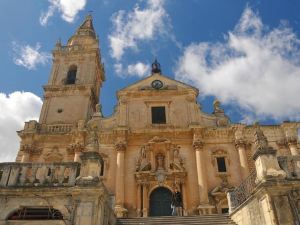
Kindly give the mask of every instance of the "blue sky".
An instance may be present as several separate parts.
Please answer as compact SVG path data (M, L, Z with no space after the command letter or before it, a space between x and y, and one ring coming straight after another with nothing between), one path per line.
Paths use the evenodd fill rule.
M0 110L4 112L0 118L0 140L4 140L4 149L15 138L8 133L21 128L23 121L38 117L43 94L42 85L47 83L51 68L51 51L59 37L64 45L91 9L93 17L95 30L99 34L102 59L105 64L106 78L101 94L104 114L108 116L112 113L116 100L116 91L148 75L150 65L156 56L162 66L163 74L190 83L200 89L199 101L207 114L212 112L212 102L215 97L221 100L226 112L233 122L241 122L251 123L257 120L267 124L279 123L284 120L300 120L300 104L298 99L300 95L300 13L300 0L249 1L237 0L125 0L53 0L45 1L28 0L20 2L19 0L1 0L0 5L0 63L2 70L0 78Z

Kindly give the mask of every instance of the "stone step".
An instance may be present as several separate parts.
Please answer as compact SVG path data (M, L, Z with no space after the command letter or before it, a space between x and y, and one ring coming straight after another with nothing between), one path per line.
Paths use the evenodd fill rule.
M174 216L150 217L144 218L119 218L117 221L116 225L170 225L236 225L229 217L228 215L219 215L214 215L191 216L180 217Z

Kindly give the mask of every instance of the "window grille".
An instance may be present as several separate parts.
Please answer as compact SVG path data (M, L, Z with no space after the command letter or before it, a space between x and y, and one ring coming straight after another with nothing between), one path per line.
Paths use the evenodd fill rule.
M7 220L61 220L64 218L63 217L60 211L51 207L23 207L14 212L9 216Z

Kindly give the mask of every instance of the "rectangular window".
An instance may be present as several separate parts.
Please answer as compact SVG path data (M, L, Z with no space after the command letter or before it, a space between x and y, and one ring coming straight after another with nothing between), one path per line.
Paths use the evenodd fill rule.
M227 214L229 212L229 208L222 208L222 214Z
M225 172L227 171L226 166L225 158L223 157L217 157L217 160L218 172Z
M165 107L161 106L157 106L159 107L151 107L152 115L152 123L155 124L166 124L166 120Z

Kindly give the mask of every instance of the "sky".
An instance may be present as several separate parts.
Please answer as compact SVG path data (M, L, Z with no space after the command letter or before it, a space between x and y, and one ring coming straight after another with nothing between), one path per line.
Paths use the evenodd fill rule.
M163 75L194 85L200 92L198 99L204 112L211 113L213 109L212 103L215 98L219 99L232 122L250 124L258 120L263 124L277 124L283 121L300 121L300 0L249 1L237 0L78 0L26 0L21 2L17 0L0 0L0 64L2 71L0 78L0 161L14 161L19 145L19 139L14 131L23 129L24 121L38 118L42 104L43 92L42 86L47 83L51 69L52 57L51 52L59 38L65 44L88 14L92 14L95 30L99 36L102 60L105 64L106 80L101 91L100 101L103 106L103 112L106 117L110 116L116 103L116 91L149 75L151 63L157 58L161 65Z

